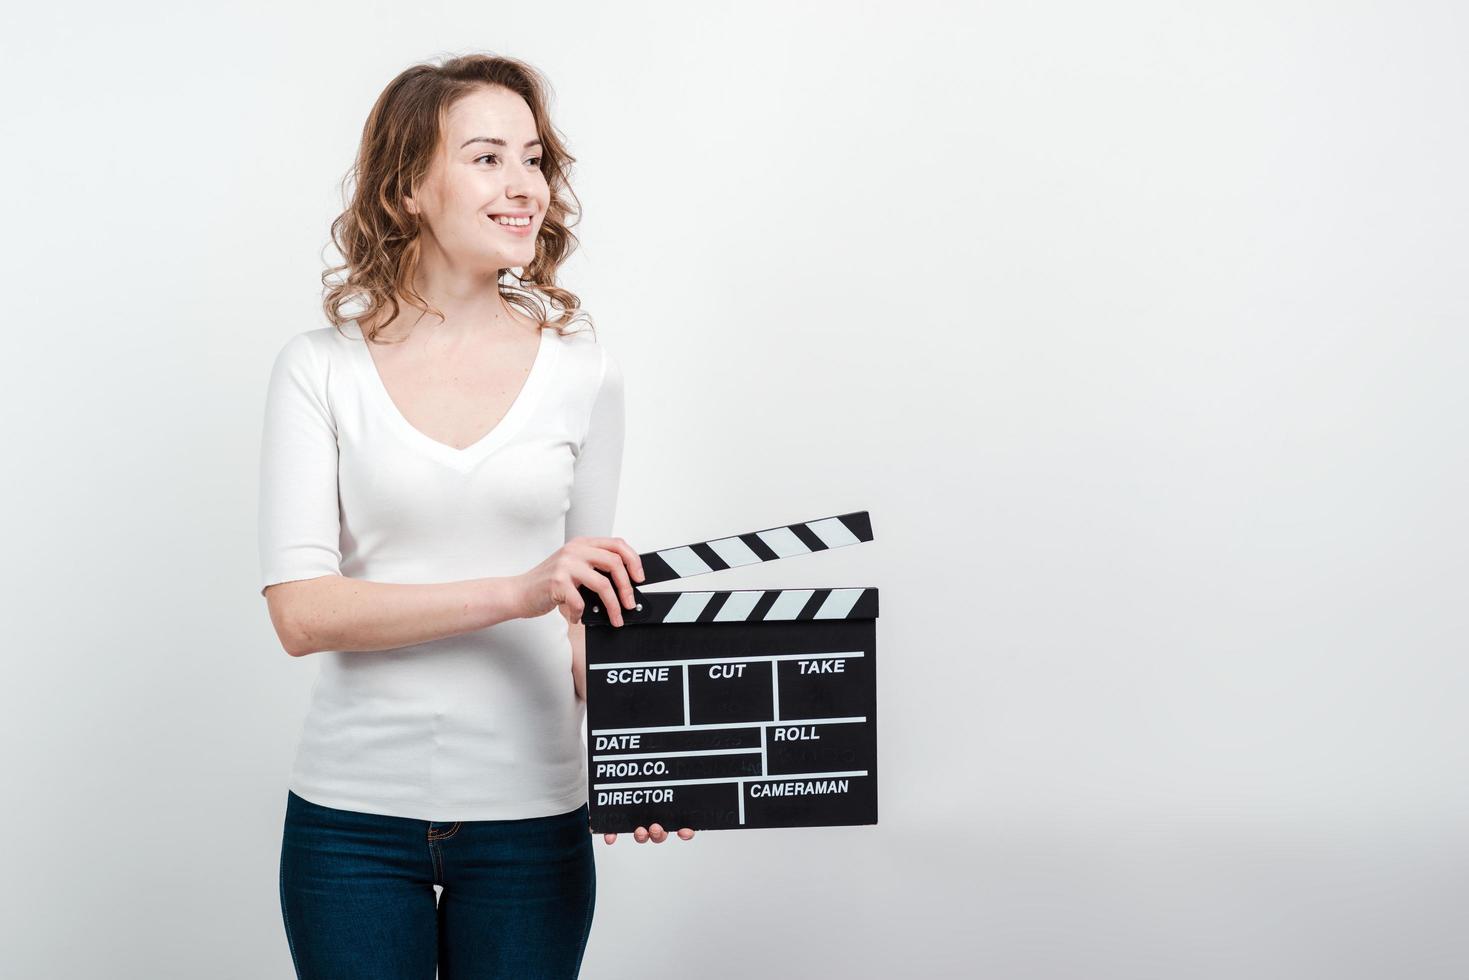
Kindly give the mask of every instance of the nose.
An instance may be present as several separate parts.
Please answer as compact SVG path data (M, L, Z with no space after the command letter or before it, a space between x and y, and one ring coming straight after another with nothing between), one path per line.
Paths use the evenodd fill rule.
M528 195L531 179L529 172L532 168L528 167L522 163L508 169L506 178L505 191L506 195L512 197L524 197Z

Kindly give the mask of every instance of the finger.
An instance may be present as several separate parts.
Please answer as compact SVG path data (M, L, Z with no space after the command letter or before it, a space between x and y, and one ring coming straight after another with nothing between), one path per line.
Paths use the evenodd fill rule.
M605 609L613 626L619 628L622 624L621 610L612 582L598 571L591 563L587 561L575 573L580 582L597 594L601 599L601 607Z
M692 839L695 833L695 831L689 828L681 828L678 832L678 836L683 840L687 841Z
M615 833L604 834L604 840L606 844L610 845L615 843L618 835Z
M634 580L641 582L646 576L638 552L622 538L586 538L588 542L606 550L616 552Z
M648 573L643 572L642 558L632 546L619 537L617 541L621 546L620 550L627 561L627 568L639 582L648 577Z
M615 538L616 549L622 557L631 576L638 582L642 582L646 576L638 552L634 549L622 538Z
M616 593L620 598L622 605L632 609L636 603L628 571L624 563L624 557L620 551L608 549L599 549L590 555L588 560L596 567L605 569L612 577L615 584Z
M617 594L613 590L613 583L607 581L607 577L584 560L569 570L571 585L569 591L576 594L577 602L582 602L582 616L586 615L586 605L579 590L579 586L585 586L597 595L601 600L595 607L598 611L607 610L607 619L615 626L621 626L621 610L617 604Z
M648 829L644 827L638 827L634 833L635 841L640 844L648 842Z
M650 836L654 843L662 843L667 837L667 832L657 823L650 825Z
M568 580L566 584L560 585L553 589L552 598L570 625L580 624L585 610L585 605L575 586L574 580Z

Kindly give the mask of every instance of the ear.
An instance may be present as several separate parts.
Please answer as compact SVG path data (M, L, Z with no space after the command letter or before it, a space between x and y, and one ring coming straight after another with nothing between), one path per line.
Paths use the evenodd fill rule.
M414 196L420 188L417 181L400 177L398 187L402 194L401 201L403 207L410 215L421 215L420 206Z

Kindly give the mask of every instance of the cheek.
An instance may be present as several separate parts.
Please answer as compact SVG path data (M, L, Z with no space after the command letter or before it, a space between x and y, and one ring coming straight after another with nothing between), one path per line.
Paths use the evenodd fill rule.
M465 188L459 195L454 205L457 211L471 221L484 218L481 209L489 199L492 192L485 188Z
M498 189L496 184L482 175L463 174L446 189L445 200L446 207L460 213L473 215L483 205L493 199Z

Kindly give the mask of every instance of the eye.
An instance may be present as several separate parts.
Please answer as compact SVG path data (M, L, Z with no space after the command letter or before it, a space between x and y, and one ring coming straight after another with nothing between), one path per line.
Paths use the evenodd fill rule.
M498 160L498 154L489 153L477 157L474 162L478 162L481 160ZM539 156L528 159L528 163L539 169L543 158Z

